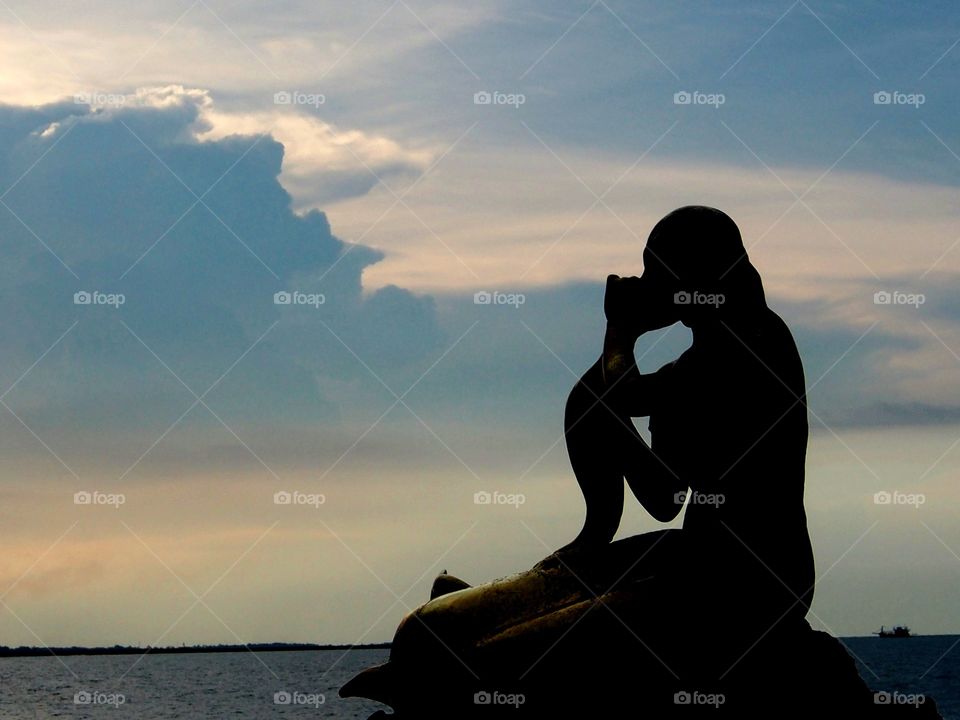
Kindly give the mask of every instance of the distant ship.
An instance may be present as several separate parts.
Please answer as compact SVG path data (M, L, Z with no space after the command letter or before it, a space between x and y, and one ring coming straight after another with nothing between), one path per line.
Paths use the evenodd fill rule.
M881 638L907 638L912 637L909 627L905 626L897 625L886 631L882 625L879 632L872 633L877 635Z

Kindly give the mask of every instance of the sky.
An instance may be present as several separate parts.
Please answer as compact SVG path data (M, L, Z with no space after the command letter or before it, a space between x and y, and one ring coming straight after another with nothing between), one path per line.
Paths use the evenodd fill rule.
M427 598L432 578L444 568L476 584L527 568L578 533L584 508L563 447L562 418L566 393L601 351L605 275L639 275L644 239L658 218L682 204L713 204L736 219L773 309L791 326L803 359L811 409L805 501L819 576L810 624L838 635L861 635L900 622L924 634L960 632L956 590L960 569L960 449L960 128L957 124L960 19L948 3L632 3L609 0L555 3L277 2L7 2L0 4L0 289L4 310L0 324L0 645L156 645L285 641L347 643L388 641L402 616ZM678 325L640 338L636 350L641 370L653 371L689 346L689 331ZM662 527L629 499L619 537ZM477 492L509 494L514 503L476 504ZM477 303L475 293L494 293L503 302Z

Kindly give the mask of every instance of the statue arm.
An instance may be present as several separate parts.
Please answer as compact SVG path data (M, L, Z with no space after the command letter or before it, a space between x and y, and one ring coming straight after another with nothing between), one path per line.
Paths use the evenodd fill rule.
M639 372L631 353L629 365L624 368L609 387L610 404L621 419L616 447L620 450L619 464L631 490L642 506L658 521L668 522L676 517L683 504L676 501L677 494L688 490L688 485L668 463L643 438L632 424L632 417L648 417L669 400L675 369L675 361L668 363L653 373L644 374Z
M624 459L624 476L632 492L642 506L659 522L670 522L678 515L683 505L681 497L688 489L689 485L640 435L634 428L628 443Z

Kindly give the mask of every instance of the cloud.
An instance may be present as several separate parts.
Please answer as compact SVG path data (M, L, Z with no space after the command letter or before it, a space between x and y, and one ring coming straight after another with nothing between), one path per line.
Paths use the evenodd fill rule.
M89 455L108 433L124 438L115 461L122 471L147 450L152 462L177 462L162 446L170 443L199 462L216 433L234 433L269 465L343 453L410 385L417 385L405 402L461 458L477 434L511 446L504 456L518 468L538 457L523 445L554 442L565 393L595 357L602 328L602 287L596 282L572 282L622 268L626 242L639 258L639 242L621 226L621 239L603 239L597 225L584 237L566 237L555 253L524 249L532 263L553 268L519 287L492 282L484 289L526 293L528 301L518 310L473 305L476 280L455 282L462 290L419 295L395 283L364 290L372 271L394 260L368 247L348 245L333 235L324 212L298 212L282 181L289 154L283 141L259 131L264 119L218 113L208 91L172 86L145 90L98 108L67 102L36 108L6 107L0 115L0 180L9 188L0 222L6 257L3 301L11 319L2 329L5 388L42 357L6 398L22 421L65 457ZM813 389L811 407L828 423L843 425L901 421L951 422L960 399L938 388L955 369L931 327L949 344L955 341L949 271L921 281L888 273L886 283L856 277L852 258L843 273L824 259L840 252L830 237L820 256L801 244L803 232L784 220L782 238L771 234L751 253L765 274L770 300L795 329ZM644 227L686 187L725 206L737 198L755 197L756 215L739 199L748 243L779 211L762 200L774 191L760 173L727 173L726 190L709 191L720 168L665 167L629 176L608 201L636 227ZM892 271L896 244L913 222L913 252L934 258L938 224L950 218L939 189L912 190L895 182L839 175L822 181L834 199L831 222L844 227L853 204L837 200L852 187L868 187L891 250L888 262L874 240L872 261ZM482 257L492 279L509 277L490 263L515 264L498 233L511 215L490 215L498 196L473 195L474 209L443 176L424 193L433 208L450 202L464 233L484 228L466 262ZM339 183L354 153L381 167L412 173L422 158L356 131L352 152L319 144L309 152L310 186ZM389 457L408 436L387 429L407 412L402 405L358 451ZM875 305L872 294L887 287L928 293L931 303L919 309ZM547 218L557 200L546 186L531 189L512 213ZM77 291L124 295L123 306L74 305ZM186 423L204 430L193 438L175 433L153 450L153 443L191 407ZM690 341L680 332L645 359L666 362ZM587 164L586 183L599 185L613 165ZM276 305L276 292L298 292L315 303ZM906 195L924 204L910 212L887 209ZM309 427L327 427L328 437L308 448ZM298 117L291 127L318 130L318 120ZM623 203L634 193L646 200L635 212ZM510 172L500 190L520 197ZM496 427L521 429L524 435L499 436ZM807 178L796 170L785 177L802 185ZM425 253L408 250L424 270ZM616 225L616 216L599 208L595 211ZM952 267L949 252L939 265Z
M382 189L328 206L327 212L340 230L387 252L385 260L366 272L366 281L373 286L392 282L425 291L448 291L594 280L612 271L633 275L641 270L641 250L650 229L667 211L692 202L724 208L738 223L752 258L764 274L769 290L796 298L830 296L834 284L848 278L873 278L879 287L888 279L916 283L925 272L960 272L960 252L955 246L957 220L953 186L901 181L838 167L828 174L795 166L778 166L773 170L786 186L758 163L752 168L699 161L678 161L653 154L634 164L643 152L610 155L588 148L553 146L556 157L525 130L510 138L510 153L491 151L482 126L475 128L426 173L404 199L408 207L392 207L394 197ZM690 138L691 128L680 124L663 140L682 144ZM653 143L665 128L645 136L640 144ZM786 187L799 195L812 188L801 205ZM383 220L371 229L372 221L385 213Z
M91 438L137 426L143 436L124 453L136 457L146 438L155 437L206 391L227 423L248 423L253 427L337 417L348 403L364 404L365 389L341 398L335 388L368 375L353 353L393 380L415 374L439 349L441 337L430 300L394 286L364 294L360 274L382 256L368 247L348 245L333 235L323 212L293 213L291 198L280 182L284 145L266 134L198 138L210 126L203 114L211 105L207 92L170 87L144 91L114 107L91 108L66 102L38 108L0 108L0 181L7 190L0 213L5 278L1 300L11 320L2 328L4 389L42 357L5 399L28 426L56 446L77 452ZM75 292L123 298L123 303L76 304ZM306 303L274 304L277 292L300 292Z
M216 140L236 135L269 134L285 147L285 159L280 179L285 189L292 195L297 211L324 207L331 203L365 194L380 182L390 182L419 175L435 153L429 150L409 150L385 136L368 134L358 130L343 131L312 115L309 107L300 112L290 112L289 108L281 106L272 112L248 113L219 113L210 109L202 115L209 128L198 136L201 140ZM307 96L295 90L291 97ZM321 94L312 94L320 103Z

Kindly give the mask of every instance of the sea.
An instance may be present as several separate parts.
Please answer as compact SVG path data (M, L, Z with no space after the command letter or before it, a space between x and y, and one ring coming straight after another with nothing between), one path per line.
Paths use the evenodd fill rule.
M934 699L944 720L960 720L960 635L933 635L896 639L884 639L873 637L839 638L854 659L861 676L871 689L887 692L887 701L909 700L911 696L920 695ZM891 696L899 692L899 698Z
M308 717L365 719L384 706L372 701L338 698L337 689L358 671L387 660L389 650L359 648L340 650L167 654L0 658L0 718L68 718L123 719L227 718L252 719L281 717L302 718ZM895 639L860 637L842 639L870 688L906 697L934 697L945 720L960 720L960 636L942 635Z

